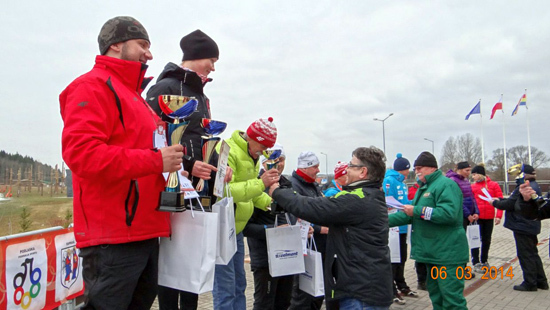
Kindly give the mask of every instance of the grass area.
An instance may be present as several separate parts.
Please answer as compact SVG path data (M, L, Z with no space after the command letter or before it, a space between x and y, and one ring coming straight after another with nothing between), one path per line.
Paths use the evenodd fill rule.
M23 212L24 208L29 215L28 219L30 225L27 231L42 229L55 226L65 226L72 221L72 198L66 198L66 193L55 194L51 197L49 191L44 190L44 195L42 196L38 193L36 187L30 192L23 191L18 198L15 193L11 200L0 202L0 236L5 236L22 232Z

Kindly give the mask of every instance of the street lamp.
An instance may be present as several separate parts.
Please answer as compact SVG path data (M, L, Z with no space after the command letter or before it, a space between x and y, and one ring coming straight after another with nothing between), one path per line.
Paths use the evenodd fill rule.
M328 183L328 155L326 153L322 152L319 153L325 156L325 169L326 179Z
M382 119L374 118L373 120L377 121L381 121L383 126L383 148L384 154L386 153L385 146L385 128L384 124L387 119L395 113L390 113L386 118Z
M426 138L424 138L424 140L429 141L432 143L432 153L435 157L434 150L434 141Z

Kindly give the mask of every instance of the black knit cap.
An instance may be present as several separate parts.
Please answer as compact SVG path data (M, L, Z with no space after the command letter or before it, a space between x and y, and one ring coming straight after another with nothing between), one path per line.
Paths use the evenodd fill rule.
M532 175L536 174L535 169L530 165L524 164L523 167L523 172L527 174L534 174Z
M420 154L417 158L414 163L414 167L420 166L427 167L431 167L438 168L437 162L435 157L429 152L425 151Z
M207 35L198 29L183 37L180 42L180 46L183 52L183 61L188 60L192 60L214 58L219 58L219 50L217 45L215 41Z
M471 171L472 174L477 173L475 174L480 174L486 176L486 172L484 167L479 165L478 165L474 167L473 167Z
M459 162L457 165L457 169L463 169L471 167L471 165L466 161L462 161L464 162Z
M143 39L150 42L148 34L146 30L141 23L132 17L128 16L117 16L107 21L103 26L99 34L98 39L100 54L104 55L112 44L123 42L134 39Z

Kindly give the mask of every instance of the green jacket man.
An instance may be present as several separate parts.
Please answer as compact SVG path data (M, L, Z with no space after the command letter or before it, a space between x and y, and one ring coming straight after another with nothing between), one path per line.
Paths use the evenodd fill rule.
M404 205L404 211L389 215L389 223L390 227L412 224L411 245L411 258L428 266L427 287L434 309L467 309L466 300L463 295L464 280L471 277L471 271L465 267L469 257L469 249L466 235L462 226L462 192L455 182L445 177L437 167L436 158L430 152L424 152L419 155L414 164L415 173L419 179L419 188L411 205Z

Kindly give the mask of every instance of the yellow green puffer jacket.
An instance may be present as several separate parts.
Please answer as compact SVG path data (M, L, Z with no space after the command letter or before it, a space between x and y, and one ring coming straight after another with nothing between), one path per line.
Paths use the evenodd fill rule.
M232 137L224 141L230 146L228 164L233 170L233 175L229 185L233 200L236 205L235 218L236 234L240 233L244 228L252 215L255 207L266 211L271 202L271 197L264 192L265 187L261 179L257 178L260 163L249 155L247 142L242 136L243 132L238 130L233 132ZM218 143L217 150L219 152L222 143Z

